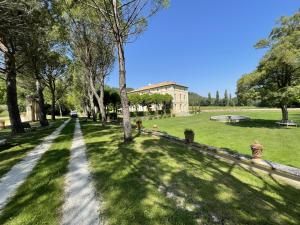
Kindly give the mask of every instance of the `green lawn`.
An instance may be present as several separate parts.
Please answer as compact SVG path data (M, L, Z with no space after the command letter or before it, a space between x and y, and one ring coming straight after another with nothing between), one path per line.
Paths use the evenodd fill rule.
M24 184L20 186L16 194L8 204L0 215L0 224L19 225L47 224L52 225L56 225L60 224L62 206L63 202L64 188L64 176L66 172L70 154L70 150L74 129L74 122L70 122L63 130L61 135L57 138L52 146L42 157Z
M130 143L123 143L121 129L117 126L109 126L103 128L98 124L86 121L82 126L92 173L98 193L102 200L100 216L111 225L142 225L209 224L296 224L300 224L300 190L293 188L266 175L251 173L235 165L230 165L199 153L155 137L143 135L135 137L134 142ZM174 118L178 125L180 120L185 121L180 118ZM185 118L189 121L193 118ZM214 223L215 218L218 222Z
M262 107L250 106L189 106L190 111L192 111L196 109L205 110L222 110L239 109L258 109Z
M273 111L253 111L251 112L239 112L225 113L225 114L243 115L251 117L251 120L238 123L231 123L231 124L213 121L210 121L210 116L215 115L222 115L224 113L218 112L213 113L205 112L192 116L143 121L143 125L147 128L152 129L153 125L157 125L159 131L164 131L172 135L184 138L184 128L190 128L194 130L195 134L195 138L197 142L223 148L228 148L231 150L246 154L251 154L249 146L254 140L260 141L264 147L263 158L272 161L300 168L300 128L291 128L281 127L275 124L275 122L281 119L281 113ZM290 119L300 123L300 111L290 111Z
M33 131L23 134L12 137L8 136L10 131L11 130L7 129L0 131L0 138L4 137L8 138L9 137L10 141L13 145L12 147L0 146L0 178L4 174L9 171L9 169L22 159L27 153L40 143L41 143L43 138L48 135L53 131L60 125L62 124L63 120L58 120L52 123L51 127L41 128L35 131Z

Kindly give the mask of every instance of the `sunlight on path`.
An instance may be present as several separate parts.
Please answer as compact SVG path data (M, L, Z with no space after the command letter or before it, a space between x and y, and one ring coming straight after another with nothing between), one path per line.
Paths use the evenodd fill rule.
M68 170L65 181L65 202L63 206L63 212L62 225L96 225L100 224L98 213L99 205L91 179L86 154L86 148L80 127L79 122L77 118L74 134L73 142L71 148L71 155Z
M51 146L53 142L58 136L62 130L67 124L71 120L67 120L51 134L43 139L42 143L35 147L32 151L28 153L26 157L17 164L11 168L11 170L0 179L0 212L4 207L8 201L16 192L18 187L25 181L27 177L38 162L41 157Z

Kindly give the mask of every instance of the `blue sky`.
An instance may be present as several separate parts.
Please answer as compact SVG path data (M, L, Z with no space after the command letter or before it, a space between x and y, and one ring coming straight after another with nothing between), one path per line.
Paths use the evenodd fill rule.
M149 84L165 81L174 81L188 86L189 90L204 96L209 92L214 96L217 89L223 95L225 88L234 95L236 87L236 81L244 74L253 71L265 51L252 48L254 44L259 40L267 36L280 17L286 15L291 15L296 12L300 5L298 0L175 0L171 0L170 7L151 18L147 29L134 43L126 45L127 86L135 88ZM118 68L117 63L108 80L109 85L118 87Z

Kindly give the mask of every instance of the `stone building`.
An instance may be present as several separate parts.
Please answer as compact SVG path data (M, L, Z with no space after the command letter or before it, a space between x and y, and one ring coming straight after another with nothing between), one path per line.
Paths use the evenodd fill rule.
M38 99L33 96L26 96L26 116L25 120L28 121L37 121L39 118L39 108Z
M153 84L136 89L128 93L149 94L156 94L154 93L163 94L169 94L173 97L172 104L172 113L178 115L186 115L189 113L188 96L188 87L183 85L178 84L174 82L169 81L163 82L157 84ZM138 111L146 111L145 107L140 106ZM134 108L130 110L134 111Z

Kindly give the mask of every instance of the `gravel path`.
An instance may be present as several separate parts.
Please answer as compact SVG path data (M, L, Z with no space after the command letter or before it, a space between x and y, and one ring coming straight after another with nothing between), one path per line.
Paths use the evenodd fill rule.
M74 134L73 142L71 148L71 155L69 164L68 168L68 172L65 179L65 201L63 206L63 210L62 225L100 225L99 214L99 202L95 193L95 189L92 182L88 166L88 163L86 155L86 148L80 127L79 122L77 118Z
M42 143L37 146L31 151L18 163L12 167L10 171L5 174L0 180L0 212L8 202L11 197L15 194L19 186L25 181L27 177L38 162L42 155L49 149L53 142L58 136L62 130L67 124L71 120L67 120L51 134L43 139Z

